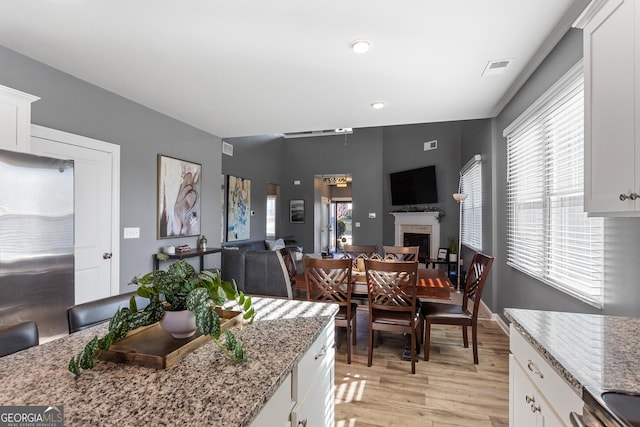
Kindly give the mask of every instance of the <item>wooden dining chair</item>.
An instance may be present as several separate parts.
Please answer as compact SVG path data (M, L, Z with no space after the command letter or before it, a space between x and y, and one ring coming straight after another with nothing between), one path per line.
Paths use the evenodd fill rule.
M280 249L279 250L284 262L289 278L292 287L294 291L295 289L296 297L300 297L301 291L306 291L306 282L304 272L298 272L295 260L289 248L285 247Z
M307 299L311 301L329 302L339 304L339 310L335 317L336 327L346 327L347 343L347 363L351 364L351 345L357 343L356 332L357 304L351 301L352 289L352 282L351 278L352 264L350 259L325 259L308 257L303 259L307 290Z
M418 262L366 260L365 264L368 289L369 315L369 333L368 366L372 366L374 331L383 331L411 334L411 371L415 375L415 368L417 348L418 329L421 323L419 309L416 297L416 286L418 266Z
M462 305L431 302L426 301L422 302L422 314L425 321L424 360L429 360L430 340L430 329L432 324L439 324L458 325L462 326L464 348L468 348L467 326L471 326L474 364L478 364L477 336L478 314L482 292L491 267L495 258L476 252L470 265L463 292ZM473 305L472 311L468 308L470 301Z
M383 246L384 251L385 255L385 259L391 260L404 261L418 261L419 249L421 248L418 246Z
M382 259L379 254L377 245L345 245L344 250L344 257L347 258L352 259L353 267L354 269L358 269L364 272L364 266L363 261L367 259ZM360 262L362 269L358 268L358 260L362 260Z
M17 324L0 326L0 357L6 356L25 349L39 345L39 335L37 325L34 321L25 321Z

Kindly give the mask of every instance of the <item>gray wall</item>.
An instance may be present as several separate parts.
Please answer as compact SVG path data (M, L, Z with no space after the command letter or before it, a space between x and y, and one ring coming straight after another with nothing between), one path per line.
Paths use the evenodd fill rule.
M384 157L383 161L384 185L384 239L385 245L394 245L394 217L388 213L392 210L390 191L389 173L432 165L436 165L436 173L438 197L438 203L430 206L440 208L445 214L441 221L441 234L440 247L448 247L449 238L458 239L459 208L452 195L458 191L459 179L459 172L461 164L461 122L445 122L398 126L383 127L384 143ZM438 140L437 149L424 152L424 142Z
M366 129L354 129L354 133L347 136L346 146L344 136L327 136L284 140L285 150L280 164L284 172L284 178L281 188L281 203L284 208L282 236L294 236L308 253L314 246L314 212L317 208L314 204L314 176L325 174L352 174L351 192L353 203L352 222L361 222L361 227L353 229L353 243L382 245L382 223L385 213L383 209L382 190L384 181L382 156L383 152L382 130L378 127ZM288 224L288 204L290 199L305 199L305 224ZM375 219L368 219L369 212L377 213ZM294 180L300 180L301 186L293 185Z
M282 186L286 168L283 166L282 159L285 145L282 138L278 135L265 135L252 137L234 138L228 138L224 141L233 145L233 156L223 155L222 164L222 172L225 176L230 175L251 179L251 192L250 209L256 213L250 217L250 240L261 240L266 238L266 201L268 184L276 184ZM282 236L283 219L288 218L288 210L283 210L284 206L280 202L278 217L279 221L276 225L276 236ZM279 200L282 201L282 188L280 188ZM226 242L226 236L222 235L222 240Z
M495 174L495 216L497 225L495 239L497 245L494 249L497 259L494 265L499 283L495 292L498 301L493 311L502 315L504 308L513 307L560 311L581 312L633 316L640 316L640 289L637 278L637 255L640 250L640 218L605 219L605 304L603 310L599 310L552 288L506 265L506 151L506 141L502 136L502 131L582 57L582 31L572 29L565 36L517 94L495 120L496 135L494 144Z
M389 173L436 164L439 203L432 205L443 210L445 215L441 223L441 246L447 246L449 237L458 238L458 207L451 195L458 189L458 174L461 164L461 136L464 128L473 141L481 141L490 147L487 131L491 122L486 120L472 122L452 122L356 129L352 135L348 135L346 144L343 136L330 136L294 139L284 139L257 137L228 139L234 146L234 157L223 156L223 170L225 174L233 173L252 179L252 209L256 209L256 216L252 218L251 239L264 239L264 209L260 210L266 197L261 190L265 183L275 179L280 185L281 220L278 235L295 237L308 253L314 249L314 214L320 207L314 205L314 176L325 174L352 174L351 196L353 201L353 223L360 222L362 227L353 227L353 243L360 244L393 245L394 241L394 228L390 202ZM288 224L288 204L291 199L305 199L305 224ZM438 149L424 152L423 142L438 139ZM369 219L369 213L376 213L376 219ZM300 186L293 185L294 180L300 180Z
M221 146L220 138L192 127L19 54L0 46L0 84L41 97L32 107L32 123L120 145L121 149L121 195L120 221L121 227L141 227L141 239L120 239L121 256L120 263L120 288L123 292L132 290L127 285L132 277L152 270L152 254L165 245L187 243L195 248L198 237L158 240L156 236L157 153L201 163L203 167L202 202L201 209L202 231L212 243L220 241L220 204ZM207 256L206 267L219 266L219 256Z

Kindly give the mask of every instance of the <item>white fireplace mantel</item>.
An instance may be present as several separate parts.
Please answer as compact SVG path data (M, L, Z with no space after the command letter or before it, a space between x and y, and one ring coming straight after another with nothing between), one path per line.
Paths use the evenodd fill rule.
M403 246L403 234L406 232L426 232L430 234L430 257L434 259L437 255L440 243L440 223L438 220L439 212L427 212L390 212L395 218L394 224L395 226L395 246Z

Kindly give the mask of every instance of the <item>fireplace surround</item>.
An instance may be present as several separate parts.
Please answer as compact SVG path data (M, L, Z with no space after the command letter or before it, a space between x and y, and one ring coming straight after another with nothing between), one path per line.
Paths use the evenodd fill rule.
M395 234L394 245L399 246L404 246L404 233L423 234L428 234L430 247L429 258L436 258L440 243L440 224L437 218L440 214L437 212L392 212L391 214L395 217L394 224Z

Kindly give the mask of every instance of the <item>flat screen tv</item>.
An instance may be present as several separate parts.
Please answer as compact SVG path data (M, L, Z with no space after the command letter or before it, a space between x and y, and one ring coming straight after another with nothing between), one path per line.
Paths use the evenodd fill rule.
M393 206L406 205L429 204L438 202L437 193L435 165L393 173L390 174L391 197Z

